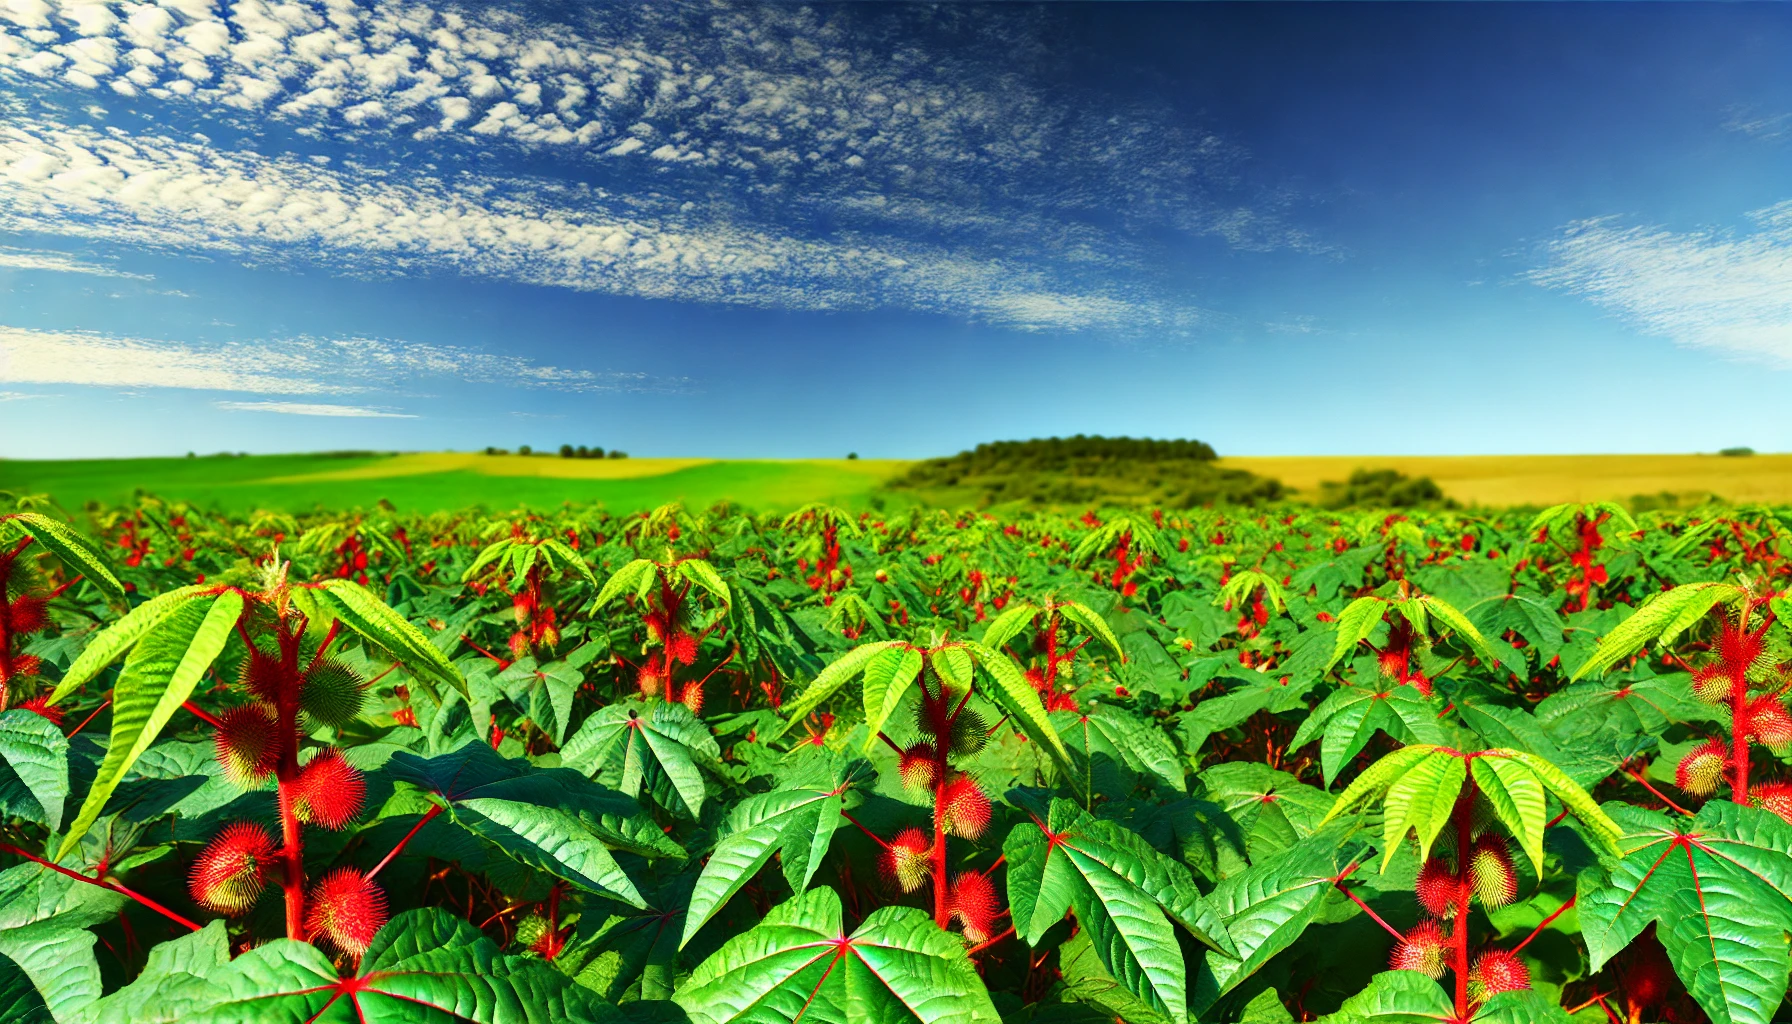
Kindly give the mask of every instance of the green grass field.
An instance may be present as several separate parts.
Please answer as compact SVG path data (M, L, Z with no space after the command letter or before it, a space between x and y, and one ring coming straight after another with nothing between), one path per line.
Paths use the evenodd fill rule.
M46 493L70 510L92 501L107 503L129 500L139 488L161 497L234 512L262 509L285 511L371 507L383 499L401 509L424 512L480 505L496 510L520 507L553 508L564 502L598 502L617 512L636 511L679 499L697 508L728 498L754 509L783 510L821 499L848 505L862 504L873 489L907 463L865 460L724 461L693 459L570 460L548 457L496 456L457 453L418 453L367 457L299 455L151 459L40 461L0 460L0 489L18 494Z
M0 460L0 490L21 494L47 493L66 508L128 500L137 490L227 511L370 508L383 499L404 510L551 508L568 501L601 503L614 512L636 511L679 499L696 508L727 498L754 509L780 511L820 499L855 507L911 463L897 461L644 459L586 460L459 453L414 453L378 456L284 455L155 459L50 461ZM1323 480L1344 480L1354 468L1393 468L1415 476L1430 475L1450 497L1467 504L1508 506L1605 499L1624 501L1665 491L1693 497L1711 493L1728 500L1792 503L1792 455L1760 455L1744 458L1692 455L1588 455L1572 456L1349 457L1227 457L1219 463L1278 478L1309 499ZM897 501L933 498L919 493Z

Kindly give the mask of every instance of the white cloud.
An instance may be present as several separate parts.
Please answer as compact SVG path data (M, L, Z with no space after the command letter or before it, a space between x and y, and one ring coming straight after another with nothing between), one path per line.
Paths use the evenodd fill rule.
M1750 213L1750 231L1704 230L1677 232L1660 227L1624 227L1609 217L1578 222L1548 246L1549 264L1527 275L1535 283L1583 296L1640 329L1686 346L1715 349L1775 364L1792 366L1792 200Z
M413 173L400 180L296 159L222 152L196 142L19 117L0 125L0 229L237 254L260 261L303 258L356 274L436 269L536 284L639 296L802 309L872 308L890 305L969 316L1020 327L1138 331L1185 327L1201 315L1187 304L1067 289L1027 262L963 255L945 248L840 232L825 242L703 219L700 213L645 213L629 198L581 186L540 187L534 183L467 175L446 182Z
M106 265L85 261L59 252L0 246L0 269L48 271L137 280L154 280L153 275L126 272Z
M11 391L0 391L0 402L28 400L56 397L52 395L27 393Z
M320 417L375 418L419 418L412 414L398 413L365 407L344 405L266 401L222 401L215 403L218 408L231 411L261 412Z
M447 378L476 383L567 392L665 391L687 389L689 380L656 378L637 373L613 373L540 365L520 356L496 355L458 347L368 338L291 338L249 343L202 345L74 331L49 331L0 326L0 383L67 384L122 388L170 388L282 395L318 395L364 393L401 386L412 381Z

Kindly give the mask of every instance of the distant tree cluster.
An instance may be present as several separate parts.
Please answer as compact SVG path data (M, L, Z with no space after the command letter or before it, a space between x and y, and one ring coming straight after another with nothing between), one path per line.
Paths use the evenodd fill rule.
M922 461L887 486L906 490L974 489L979 505L1017 503L1064 506L1109 501L1147 503L1178 507L1218 504L1253 504L1285 498L1288 490L1279 482L1241 470L1216 466L1217 453L1203 441L1093 437L1081 436L988 443L950 457Z
M1456 503L1447 498L1440 487L1429 477L1411 477L1392 469L1356 469L1345 482L1326 481L1321 483L1318 502L1322 507L1336 509L1351 507L1402 508L1425 507L1456 507Z
M612 449L607 451L602 447L590 447L579 445L562 444L557 452L561 458L600 459L625 459L629 456L624 450ZM547 451L538 453L529 445L520 445L514 453L521 456L548 455ZM482 452L486 455L511 455L511 450L488 445Z

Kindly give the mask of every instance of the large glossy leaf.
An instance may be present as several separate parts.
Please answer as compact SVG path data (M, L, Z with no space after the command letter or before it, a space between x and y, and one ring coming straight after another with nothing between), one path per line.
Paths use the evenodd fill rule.
M1600 640L1592 656L1575 670L1570 681L1577 681L1589 675L1602 674L1623 660L1640 651L1652 640L1665 645L1704 616L1715 604L1736 600L1744 595L1736 585L1718 582L1701 582L1682 585L1653 596Z
M19 512L0 518L17 526L53 554L70 570L83 576L111 597L124 598L124 589L99 548L80 532L62 522L34 512Z
M386 766L389 775L431 793L448 810L454 822L521 863L549 873L586 890L609 895L639 907L645 905L635 885L610 852L610 846L643 855L680 857L684 854L629 797L602 788L573 769L538 769L523 759L503 759L484 744L474 742L454 752L427 760L405 752L396 752Z
M1623 857L1608 874L1593 869L1580 877L1579 915L1592 969L1596 971L1653 922L1657 936L1686 989L1716 1024L1764 1024L1775 1019L1788 985L1788 933L1792 933L1792 827L1771 813L1722 801L1707 802L1690 824L1680 824L1664 814L1613 804L1606 807L1624 827Z
M209 975L226 967L230 961L229 939L224 920L215 920L199 931L159 943L150 950L145 967L129 985L98 1000L87 1011L82 1024L177 1024L218 996L218 990L206 980Z
M0 953L0 1020L10 1024L56 1024L55 1019L29 977L19 965Z
M1335 665L1353 652L1361 642L1369 637L1380 623L1389 603L1379 597L1365 596L1353 600L1337 617L1336 636L1332 652L1324 670L1328 672Z
M1415 971L1387 971L1373 977L1365 988L1345 1001L1335 1015L1325 1018L1329 1024L1437 1024L1454 1018L1455 1010L1451 997L1437 981Z
M302 594L314 597L317 624L333 621L338 622L406 668L414 678L439 699L438 684L445 685L464 697L468 694L465 680L443 653L413 624L364 587L348 579L331 579L308 588L294 589L295 598Z
M8 958L26 974L56 1020L65 1024L77 1020L101 994L101 973L94 951L95 937L88 927L115 916L125 901L121 895L74 880L34 864L23 864L0 873L0 955Z
M506 957L474 926L439 909L424 909L398 915L381 930L351 978L343 978L315 946L281 938L256 947L206 977L205 1005L194 1008L184 1020L188 1024L591 1024L611 1024L618 1019L614 1008L537 959Z
M973 642L965 642L963 646L987 672L996 685L985 694L1012 719L1027 738L1045 748L1062 768L1069 769L1069 753L1053 727L1038 693L1015 664L1005 654Z
M1207 898L1234 945L1235 957L1209 950L1196 978L1190 1006L1198 1015L1296 941L1317 918L1327 897L1334 892L1333 880L1367 850L1365 843L1348 838L1345 828L1335 826L1316 833L1277 854L1260 860L1246 871L1223 880Z
M163 593L136 607L90 640L71 664L48 699L49 705L57 704L69 694L98 676L100 672L123 656L151 631L190 602L203 599L216 592L216 588L201 586L188 586Z
M824 702L852 678L865 671L872 661L887 650L911 646L899 641L880 641L858 646L842 655L824 668L795 701L788 702L780 711L785 720L770 738L776 740Z
M820 1024L997 1024L1000 1018L960 939L938 928L924 912L910 907L885 907L872 912L850 936L845 930L839 896L825 887L803 894L771 910L758 926L730 940L694 971L674 997L695 1024L791 1024L799 1019Z
M203 674L221 652L245 606L241 594L227 590L211 599L183 601L139 640L128 655L113 691L112 725L107 754L82 805L57 851L57 860L72 850L98 817L113 792L139 756L148 748L190 695Z
M1289 744L1294 750L1316 739L1321 739L1321 765L1328 787L1349 761L1361 752L1379 730L1402 742L1440 745L1445 738L1438 722L1439 706L1421 695L1415 687L1381 681L1371 685L1350 685L1341 687L1326 698L1302 724Z
M590 609L594 612L625 592L633 593L637 598L644 597L656 578L658 569L655 563L646 559L635 559L616 570L606 582Z
M854 760L839 764L822 785L787 784L774 791L748 797L730 810L722 835L693 888L679 947L687 944L718 909L763 868L774 853L779 854L785 878L794 892L804 892L826 853L843 812L859 800L858 788L875 784L876 776L868 761Z
M879 651L866 665L863 672L863 694L866 728L865 750L869 751L878 741L879 733L888 719L899 707L908 690L922 671L924 659L921 652L912 648L894 647Z
M1234 951L1231 939L1187 871L1118 824L1093 818L1071 801L1059 799L1051 803L1048 820L1015 826L1004 843L1010 908L1017 935L1034 944L1068 912L1074 913L1080 926L1088 931L1106 970L1155 1011L1175 1021L1186 1020L1186 969L1179 944L1165 912L1184 924L1196 938L1224 954Z
M1237 826L1251 858L1256 859L1282 851L1315 832L1334 802L1333 796L1317 788L1300 783L1293 775L1251 762L1229 762L1209 768L1198 777L1207 798L1220 806Z
M1186 792L1182 763L1163 729L1119 708L1093 702L1078 712L1056 712L1049 715L1052 724L1071 752L1073 766L1083 774L1085 790L1113 793L1124 788L1112 777L1114 768L1121 767L1129 772L1154 777L1178 792Z
M53 832L60 829L65 800L68 794L68 743L60 728L47 719L28 710L16 709L0 713L0 815L15 816L44 825Z
M632 797L646 789L659 806L694 820L700 814L707 793L700 766L713 764L720 759L720 748L710 730L682 704L663 701L645 702L631 699L602 707L590 715L562 751L562 764L588 775L594 775Z

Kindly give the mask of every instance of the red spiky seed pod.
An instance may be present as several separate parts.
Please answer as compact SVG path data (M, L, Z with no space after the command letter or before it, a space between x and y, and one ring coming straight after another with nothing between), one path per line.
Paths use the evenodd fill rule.
M1751 701L1745 708L1748 735L1763 744L1776 749L1780 749L1792 744L1792 718L1776 694L1769 694Z
M375 935L387 920L386 900L382 890L354 867L340 867L326 874L314 884L307 896L306 928L313 938L324 937L344 951L359 956L366 952Z
M12 633L22 636L39 632L48 626L47 606L48 602L45 598L28 594L19 594L9 604L9 619Z
M950 914L961 923L964 937L973 944L984 942L990 937L992 924L1000 907L993 886L983 874L975 871L967 871L956 876L950 886L948 904Z
M1780 817L1788 823L1792 823L1792 782L1780 781L1773 781L1751 786L1750 793L1751 800L1758 806Z
M1528 969L1516 954L1508 950L1490 949L1478 956L1471 967L1468 982L1469 996L1472 1002L1479 1003L1500 992L1527 990L1531 987Z
M989 823L991 812L990 802L976 782L968 777L960 777L946 785L940 794L938 811L947 832L968 839L974 839L980 836Z
M920 829L911 827L903 830L885 847L880 858L880 869L886 878L906 893L915 892L925 885L929 877L931 846L928 836Z
M936 767L932 748L928 744L917 743L904 750L899 757L898 772L905 788L918 793L931 789L934 783Z
M324 724L335 727L346 726L360 713L365 699L362 681L359 676L345 665L332 659L326 659L305 673L299 689L299 703L306 714Z
M48 695L42 694L20 704L19 709L32 712L58 726L63 724L65 716L64 709L48 705Z
M643 663L637 674L637 684L640 694L644 697L651 699L659 695L666 676L662 658L659 652L653 652Z
M705 702L705 694L701 681L694 680L684 685L683 689L679 700L695 715L700 715Z
M1738 628L1726 622L1720 634L1718 654L1723 663L1734 671L1745 670L1753 665L1763 652L1766 626L1752 632Z
M366 785L363 772L348 763L338 748L325 746L306 764L293 784L295 812L299 820L337 831L348 825L360 812L365 800Z
M1691 685L1695 696L1702 701L1712 704L1720 704L1728 701L1731 695L1732 679L1721 663L1714 663L1698 670L1692 675Z
M280 731L271 711L259 703L235 707L223 714L214 736L215 753L227 779L237 785L247 787L259 784L276 768L282 751Z
M238 821L228 824L204 847L195 861L189 880L189 891L196 903L219 913L236 914L247 911L264 891L267 874L274 861L275 850L272 838L266 829L254 823Z
M1483 836L1473 843L1469 864L1469 881L1476 897L1485 908L1498 908L1510 904L1517 896L1517 879L1508 844L1504 837L1492 834Z
M674 632L666 642L666 649L668 657L686 666L694 664L698 650L698 646L696 638L690 634L682 632Z
M1416 971L1434 979L1441 978L1448 964L1449 942L1443 931L1435 921L1425 920L1414 926L1396 946L1390 958L1390 969Z
M1728 749L1721 740L1711 739L1689 751L1678 764L1676 771L1676 786L1687 793L1699 796L1707 796L1714 792L1722 781L1729 766Z
M1421 907L1434 916L1442 918L1452 917L1456 912L1462 887L1453 867L1441 857L1431 856L1424 864L1418 874L1415 886L1416 894Z
M282 661L277 657L271 656L259 649L252 647L240 670L240 681L246 690L260 701L277 702L287 688L288 674Z

